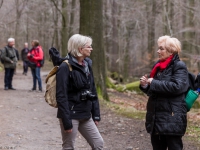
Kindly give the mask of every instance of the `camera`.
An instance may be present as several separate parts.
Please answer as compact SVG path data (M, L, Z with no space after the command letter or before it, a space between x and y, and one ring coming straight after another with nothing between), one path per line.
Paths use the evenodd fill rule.
M82 101L87 100L91 100L97 97L95 96L97 95L92 94L92 92L88 90L84 91L81 93L81 100L84 100Z
M11 59L15 58L15 56L10 56L10 60Z

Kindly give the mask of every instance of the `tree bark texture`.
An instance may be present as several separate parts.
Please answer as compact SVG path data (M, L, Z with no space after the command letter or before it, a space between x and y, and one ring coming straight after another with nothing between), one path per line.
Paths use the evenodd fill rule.
M105 55L103 43L103 8L102 10L103 5L102 0L90 0L84 1L86 0L80 0L80 34L91 36L93 40L93 51L91 57L93 61L93 70L94 74L95 82L98 92L102 95L104 99L108 100L108 96L106 88L106 70Z

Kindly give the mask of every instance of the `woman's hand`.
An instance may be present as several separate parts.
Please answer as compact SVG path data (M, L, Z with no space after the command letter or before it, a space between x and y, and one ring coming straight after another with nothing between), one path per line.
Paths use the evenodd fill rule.
M94 122L96 125L97 126L99 122L98 121L94 121Z
M147 80L148 82L148 78L147 75L145 75L141 77L140 80L140 85L142 86L146 86L148 84Z
M65 130L66 133L71 133L72 131L72 129L68 130Z
M150 85L153 79L154 78L149 78L147 81L148 84Z

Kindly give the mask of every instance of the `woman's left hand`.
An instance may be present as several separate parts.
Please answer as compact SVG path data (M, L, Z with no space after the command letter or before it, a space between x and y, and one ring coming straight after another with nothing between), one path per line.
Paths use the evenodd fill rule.
M97 126L99 122L98 121L94 121L94 122L96 125Z

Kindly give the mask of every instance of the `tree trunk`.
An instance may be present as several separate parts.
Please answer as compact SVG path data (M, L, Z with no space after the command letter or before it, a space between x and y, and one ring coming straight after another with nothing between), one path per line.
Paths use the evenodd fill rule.
M86 0L80 0L80 34L87 35L91 36L93 39L93 50L94 50L91 56L91 57L93 61L93 68L95 83L97 88L98 94L102 95L102 97L106 100L108 100L108 96L106 88L106 72L105 55L103 43L103 9L102 0L90 0L84 1Z
M195 32L193 31L187 31L183 33L184 40L182 45L183 45L182 47L183 51L189 54L191 54L195 51L195 47L193 45L195 37ZM186 9L186 15L183 23L185 28L189 28L194 29L194 11L190 8L194 8L195 4L194 0L189 0L191 1L186 1L186 5L187 5L190 7ZM192 61L194 60L189 58L186 62L189 68L191 68L192 67L194 62Z
M153 67L152 66L154 62L155 45L155 21L156 9L155 11L156 5L156 0L151 0L146 2L147 18L148 18L147 20L148 30L147 28L148 32L148 48L147 46L148 52L148 58L147 58L149 61L149 67Z
M111 18L112 26L112 42L111 40L112 46L110 52L110 56L111 54L109 61L110 59L109 65L110 63L110 69L108 69L112 72L116 72L120 73L118 72L119 62L117 65L116 61L118 58L119 48L118 29L118 21L117 16L119 7L116 1L117 0L113 0L113 5L111 9L112 13L112 20Z
M20 24L20 19L21 13L19 9L19 4L20 6L19 1L20 0L15 0L16 8L16 18L15 33L15 38L14 36L15 40L15 46L18 50L19 48L19 39L18 41L19 37L19 33L20 29L19 30Z
M62 22L61 37L61 41L62 49L61 53L62 57L65 57L67 54L67 43L68 39L67 26L68 19L67 8L67 0L62 0Z
M70 18L69 31L69 37L71 37L74 33L74 27L73 29L74 23L74 18L75 20L74 16L75 18L75 10L76 4L76 0L72 0L71 5L71 9Z

